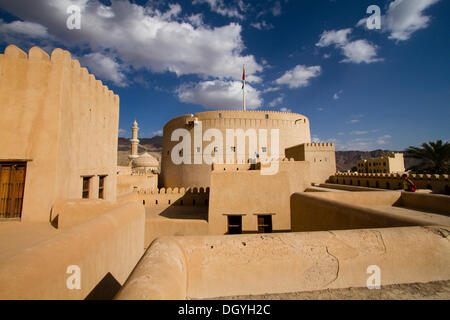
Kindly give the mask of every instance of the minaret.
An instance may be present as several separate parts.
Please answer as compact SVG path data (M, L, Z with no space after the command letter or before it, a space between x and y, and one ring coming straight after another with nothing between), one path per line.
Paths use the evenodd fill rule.
M139 142L138 137L138 131L139 129L138 124L135 120L131 129L132 129L132 138L130 139L131 147L131 154L128 156L130 160L132 160L139 157L138 154L138 146Z

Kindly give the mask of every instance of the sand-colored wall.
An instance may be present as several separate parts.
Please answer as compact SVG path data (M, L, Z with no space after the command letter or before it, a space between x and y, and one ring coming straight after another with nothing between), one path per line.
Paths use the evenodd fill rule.
M208 206L209 202L210 191L209 187L200 187L186 188L182 187L180 188L174 187L176 188L170 188L150 189L144 190L142 189L138 190L138 201L148 207L153 206L165 206L169 205L184 206Z
M180 236L203 235L208 235L208 222L204 220L196 219L172 219L150 218L146 218L145 241L145 248L148 248L155 239L166 236Z
M69 52L59 49L53 50L51 57L40 48L34 46L28 54L14 46L8 46L0 57L0 104L2 108L2 116L0 120L0 161L17 160L27 161L26 177L22 215L22 221L48 221L52 205L57 200L82 197L82 176L93 176L91 184L91 198L98 198L98 175L106 175L104 194L107 200L114 200L116 196L116 177L119 98L84 68L81 68L78 60L72 60Z
M307 143L311 142L309 122L308 118L300 114L269 111L246 111L226 110L222 111L215 111L201 112L194 115L185 115L174 118L167 122L163 129L163 144L161 166L161 177L160 184L164 187L210 186L210 181L211 165L205 164L187 164L175 165L171 159L171 152L173 147L180 142L171 140L172 131L181 128L187 129L191 134L192 145L191 152L192 163L194 163L194 156L196 153L194 147L194 125L189 125L189 121L193 121L195 118L202 123L202 135L207 130L211 128L217 129L222 133L223 139L223 153L225 156L226 140L226 129L242 129L245 131L248 129L255 129L258 135L258 129L267 129L267 154L271 155L271 142L270 129L279 129L279 155L283 159L285 148L302 143ZM248 147L248 139L247 137L244 158L249 160ZM211 144L211 141L202 141L202 151L207 146ZM263 155L258 144L259 154ZM236 137L234 146L237 146Z
M61 232L49 239L17 253L8 259L0 262L0 299L84 299L101 280L109 273L119 284L123 284L141 257L144 251L144 234L145 214L143 206L130 202L124 204L85 222L76 226L61 230ZM69 290L65 284L71 274L67 274L67 268L72 265L80 266L81 273L81 290ZM13 238L10 243L15 243Z
M329 181L332 183L377 188L389 189L394 190L403 189L401 174L391 173L393 174L373 173L338 173L331 177ZM420 174L409 174L408 176L416 185L420 189L429 189L436 193L440 193L450 195L450 189L449 176L444 174L442 175Z
M432 194L414 193L406 192L402 192L401 199L402 206L407 208L411 208L431 212L436 212L445 215L450 216L450 197L445 195Z
M228 215L242 215L242 232L257 232L258 228L257 219L258 214L263 215L268 214L272 215L272 226L274 231L286 231L291 229L289 200L292 193L297 192L303 192L311 183L309 176L310 172L309 162L281 161L279 165L279 172L274 175L262 175L260 170L238 171L214 171L211 175L211 183L210 202L208 215L209 229L209 234L224 234L228 232Z
M158 239L154 246L150 247L116 298L121 299L160 299L209 298L242 295L255 295L319 290L354 287L366 287L369 276L366 269L373 264L381 269L381 285L450 280L450 243L446 237L450 232L449 228L439 227L405 227L396 228L334 231L330 232L294 233L255 235L176 237Z
M426 225L450 225L450 218L442 215L430 215L429 212L438 213L443 211L448 202L444 200L427 198L429 195L423 195L422 207L426 212L413 212L399 209L405 207L405 202L402 198L405 193L395 191L389 192L380 192L316 193L296 193L291 196L291 225L294 232L373 228ZM411 209L412 200L408 200L409 205Z
M157 189L158 181L158 175L149 173L144 175L117 175L117 194L120 195L135 191L142 189Z
M310 177L312 183L325 183L330 177L336 173L336 168L335 147L334 143L304 143L299 145L286 148L285 153L287 158L292 158L296 161L309 161L311 170Z

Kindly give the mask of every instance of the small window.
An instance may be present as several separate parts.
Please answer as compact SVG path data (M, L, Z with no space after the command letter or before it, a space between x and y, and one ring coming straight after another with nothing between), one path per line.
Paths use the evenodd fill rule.
M105 180L106 176L99 176L99 193L98 195L99 199L104 199L104 192Z
M231 149L232 152L235 152L236 151L236 147L234 146L232 146Z
M271 233L272 231L272 216L270 215L258 215L258 233Z
M262 153L266 153L267 151L267 147L263 147L261 148L262 152Z
M219 113L219 119L223 118L222 117L222 115L223 114Z
M268 119L269 117L269 115L267 114L265 114L265 119Z
M218 152L218 147L216 145L214 148L214 152Z
M158 205L158 200L155 200L155 204Z
M87 199L89 198L90 188L90 181L91 177L83 177L83 184L82 197L83 199Z
M241 234L242 232L242 216L228 216L228 234Z
M168 204L170 205L171 204L171 200L168 200Z
M202 152L200 150L202 149L199 147L196 148L198 154L199 153Z

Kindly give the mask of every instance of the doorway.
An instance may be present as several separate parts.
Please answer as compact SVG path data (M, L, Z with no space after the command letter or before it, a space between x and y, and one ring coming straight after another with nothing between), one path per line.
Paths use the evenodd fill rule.
M21 218L23 201L24 188L25 182L26 166L26 162L0 162L0 218L4 219L7 218Z

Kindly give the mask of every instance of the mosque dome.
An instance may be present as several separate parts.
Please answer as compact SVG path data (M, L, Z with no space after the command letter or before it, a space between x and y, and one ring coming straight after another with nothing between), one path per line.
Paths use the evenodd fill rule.
M132 164L133 168L157 168L159 167L159 163L157 159L151 155L146 152L137 158L132 161Z

